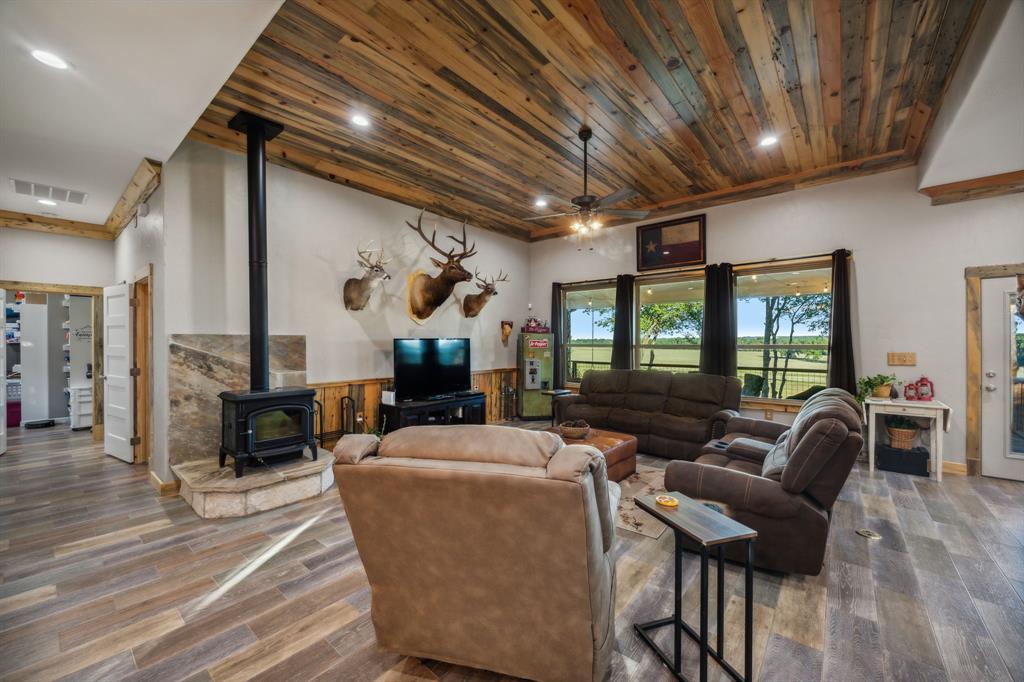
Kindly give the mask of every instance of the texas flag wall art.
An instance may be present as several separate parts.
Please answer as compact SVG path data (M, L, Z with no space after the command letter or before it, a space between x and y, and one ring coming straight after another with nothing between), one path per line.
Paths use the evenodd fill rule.
M705 264L705 213L678 219L638 226L637 231L637 271L642 271Z

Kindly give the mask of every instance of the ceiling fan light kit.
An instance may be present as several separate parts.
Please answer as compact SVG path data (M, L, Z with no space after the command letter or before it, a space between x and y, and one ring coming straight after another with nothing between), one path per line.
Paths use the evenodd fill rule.
M588 193L589 167L588 142L593 136L592 130L584 125L578 130L578 136L583 144L583 193L568 202L573 210L563 212L532 217L525 219L530 222L559 217L572 217L573 220L569 227L572 232L579 235L589 235L599 230L603 226L599 216L619 217L635 219L643 219L649 215L649 211L607 208L612 205L635 198L640 194L632 187L624 187L608 195L600 197Z

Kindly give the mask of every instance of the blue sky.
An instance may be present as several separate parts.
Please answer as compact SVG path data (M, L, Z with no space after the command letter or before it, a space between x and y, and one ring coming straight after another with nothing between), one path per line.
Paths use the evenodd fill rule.
M763 336L764 304L755 298L739 299L737 313L738 336ZM570 312L570 326L573 338L590 338L591 325L591 315L589 310L580 309ZM612 333L610 329L606 330L596 325L596 320L600 316L594 315L595 323L593 327L593 338L604 339L612 339ZM797 326L796 335L806 335L812 333L805 327Z

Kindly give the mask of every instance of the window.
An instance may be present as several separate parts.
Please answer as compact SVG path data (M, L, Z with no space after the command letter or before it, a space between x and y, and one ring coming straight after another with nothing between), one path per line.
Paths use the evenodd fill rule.
M827 385L828 355L831 307L831 266L817 264L800 266L777 264L769 268L740 271L736 279L738 375L743 384L742 396L781 399L805 399Z
M698 273L695 277L682 279L645 281L638 282L635 299L637 303L635 349L636 353L634 366L638 369L644 369L677 372L698 372L700 360L700 345L703 320L704 282L702 275Z
M615 282L609 282L593 285L571 286L565 288L564 299L566 368L566 382L579 382L586 371L592 369L609 369L611 365L612 339L615 315Z

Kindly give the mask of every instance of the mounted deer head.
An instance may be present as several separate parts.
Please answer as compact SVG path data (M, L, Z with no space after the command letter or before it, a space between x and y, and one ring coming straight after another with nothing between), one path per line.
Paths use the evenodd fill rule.
M358 264L365 272L361 278L351 278L346 281L343 288L343 298L346 309L356 311L364 309L368 302L375 288L384 280L390 279L390 275L382 267L391 261L391 259L384 259L384 248L378 250L372 249L373 241L371 240L365 250L357 246ZM376 250L377 254L375 260L372 256Z
M489 279L479 277L479 273L475 271L474 275L477 280L476 285L481 291L477 294L469 294L464 297L462 305L464 316L468 318L472 318L477 316L492 296L497 295L496 284L498 282L508 281L508 275L499 270L499 275L496 279L492 277Z
M430 317L452 294L457 283L471 280L473 276L461 265L463 260L476 254L475 243L467 248L466 221L462 225L462 238L447 236L458 246L447 251L436 245L436 227L428 240L422 227L423 209L420 213L415 226L407 221L406 224L415 232L438 254L445 260L432 257L431 262L441 270L437 275L431 276L423 272L417 272L410 276L408 284L408 300L410 317L420 324Z

